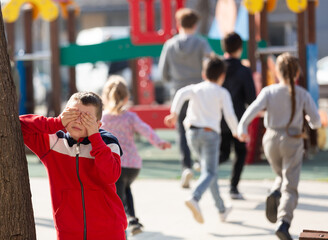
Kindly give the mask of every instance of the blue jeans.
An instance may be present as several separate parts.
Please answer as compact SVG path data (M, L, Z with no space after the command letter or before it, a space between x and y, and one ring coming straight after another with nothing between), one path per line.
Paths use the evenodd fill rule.
M196 201L200 200L204 192L209 188L214 199L216 207L218 208L219 212L224 212L225 210L224 202L220 196L219 187L217 181L218 158L219 154L219 148L221 140L221 135L214 131L206 131L202 128L198 128L196 129L188 129L186 133L187 141L189 146L195 153L198 157L200 161L201 165L201 173L200 177L197 182L196 187L192 193L193 197Z

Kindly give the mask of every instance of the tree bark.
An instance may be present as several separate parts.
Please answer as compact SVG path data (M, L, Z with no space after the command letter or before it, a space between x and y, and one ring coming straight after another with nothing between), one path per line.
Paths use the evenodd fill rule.
M12 77L9 57L8 53L1 8L0 5L0 239L9 240L35 240L36 236L29 180L27 164L20 124L18 116L18 110L17 97L14 83Z

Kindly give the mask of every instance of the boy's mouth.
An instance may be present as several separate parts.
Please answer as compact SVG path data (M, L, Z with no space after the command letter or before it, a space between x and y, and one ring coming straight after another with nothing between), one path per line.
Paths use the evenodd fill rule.
M83 130L81 128L73 126L72 128L75 130L79 131Z

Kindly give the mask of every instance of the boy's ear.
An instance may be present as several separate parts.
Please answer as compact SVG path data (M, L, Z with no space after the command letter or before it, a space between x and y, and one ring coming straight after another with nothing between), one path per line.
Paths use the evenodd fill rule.
M225 78L226 74L224 73L223 73L219 76L218 80L218 84L221 86L222 86L225 80Z
M201 72L202 78L202 79L206 79L205 71L204 70Z
M102 122L99 120L97 121L98 129L102 126Z

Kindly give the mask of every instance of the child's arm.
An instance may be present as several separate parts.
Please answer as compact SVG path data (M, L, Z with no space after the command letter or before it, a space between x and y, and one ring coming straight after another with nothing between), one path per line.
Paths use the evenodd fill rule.
M121 158L120 160L121 151L117 141L113 138L107 137L102 138L99 132L88 137L92 145L91 156L95 157L95 165L99 173L99 175L104 182L108 184L114 184L118 179L121 173ZM109 143L107 145L104 141L104 139Z
M189 85L178 90L174 97L170 110L170 114L165 117L164 120L165 125L166 125L169 127L174 127L178 118L178 116L185 101L189 100L191 97L193 92L192 89L193 85Z
M134 130L142 135L147 138L150 143L155 146L159 148L164 150L164 149L172 147L170 143L159 138L159 137L151 127L146 123L141 120L137 114L133 113L132 116L132 122Z
M105 142L99 132L100 122L99 120L97 121L96 117L91 114L86 112L81 112L81 120L82 124L86 127L87 131L88 137L92 145L91 156L95 157L95 165L99 173L99 175L105 183L110 184L114 184L118 179L121 173L121 162L120 158L121 152L117 139L113 137L108 136L104 136Z
M40 157L44 155L50 148L49 143L49 139L48 134L53 134L60 130L64 128L62 123L60 117L54 118L47 118L42 116L34 115L19 115L24 142L28 148Z
M242 117L238 125L238 136L244 139L247 138L248 132L248 126L255 117L256 117L258 113L266 108L267 104L267 100L265 91L265 87L259 94L258 96L252 104L247 108Z
M175 95L173 99L172 104L170 110L171 113L174 113L179 114L184 103L188 100L190 100L193 94L193 90L192 90L194 85L192 84L178 90Z
M308 92L306 92L307 98L305 102L304 108L307 115L305 117L309 124L309 126L313 129L320 128L321 126L321 121L319 113L318 115L318 110L315 103L312 98Z

